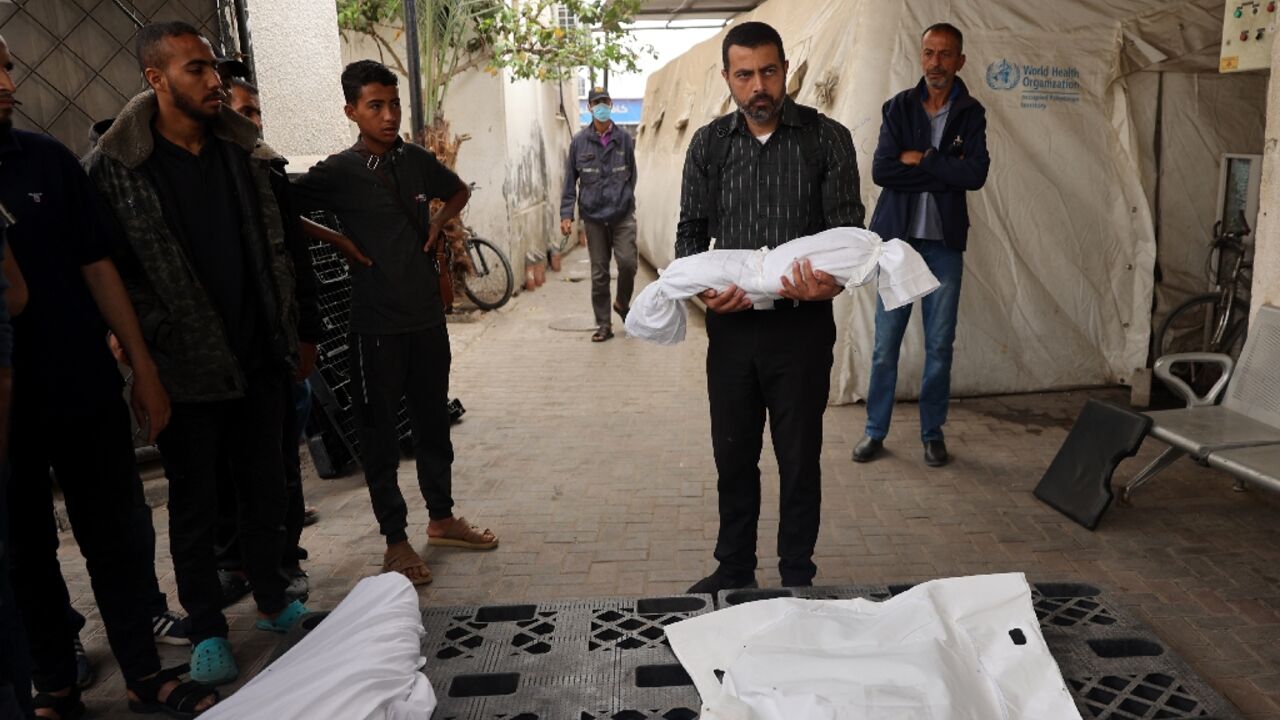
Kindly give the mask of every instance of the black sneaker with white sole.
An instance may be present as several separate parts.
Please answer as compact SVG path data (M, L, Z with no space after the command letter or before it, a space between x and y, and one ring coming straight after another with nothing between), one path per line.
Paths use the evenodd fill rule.
M184 615L166 610L163 614L153 617L153 634L156 642L169 645L180 646L190 645L188 634L188 620Z

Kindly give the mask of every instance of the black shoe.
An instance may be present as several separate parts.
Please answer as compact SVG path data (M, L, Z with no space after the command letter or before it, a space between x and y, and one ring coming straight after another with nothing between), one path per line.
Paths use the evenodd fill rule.
M754 577L744 579L734 578L715 572L694 584L687 590L687 594L706 594L715 595L721 590L751 588L757 588L758 584Z
M466 411L459 399L455 398L447 402L447 406L451 423L455 423L460 422Z
M191 645L187 632L189 623L187 617L178 613L166 610L163 614L153 617L153 635L156 642L169 645L184 646Z
M926 464L931 467L939 467L945 465L949 460L949 456L944 440L931 440L924 442L924 459Z
M309 591L310 587L308 574L299 568L291 568L283 571L288 580L288 584L285 591L285 596L287 600L292 601L296 600L300 602L305 603L309 597Z
M865 436L852 451L852 460L855 462L864 463L872 460L882 451L884 441Z
M222 600L222 607L225 608L233 604L250 593L251 587L243 572L220 569L217 571L221 588Z
M76 670L76 686L80 689L86 689L92 685L96 678L95 668L88 657L78 634L73 642L75 656Z

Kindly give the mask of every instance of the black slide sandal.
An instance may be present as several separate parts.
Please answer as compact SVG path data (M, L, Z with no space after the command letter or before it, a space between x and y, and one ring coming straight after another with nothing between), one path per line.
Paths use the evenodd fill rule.
M173 689L164 701L159 700L160 689L168 682L179 679L189 669L185 664L159 672L151 678L127 683L127 689L139 698L136 700L130 699L128 704L130 711L140 714L151 714L162 712L174 718L194 718L205 711L196 709L202 701L211 696L216 702L207 709L212 709L221 698L214 688L192 680L181 683Z
M46 693L39 693L34 696L32 702L34 710L51 710L57 714L58 720L77 720L83 717L86 711L86 707L81 701L81 690L77 687L72 687L70 693L65 696L57 696Z

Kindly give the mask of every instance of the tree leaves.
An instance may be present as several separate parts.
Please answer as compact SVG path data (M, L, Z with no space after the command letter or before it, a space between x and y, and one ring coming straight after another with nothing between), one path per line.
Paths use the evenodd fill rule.
M504 71L513 80L560 81L574 77L579 67L635 73L641 54L656 55L651 47L637 44L627 29L643 0L416 0L427 122L431 123L439 112L451 80L464 71L478 67L496 76ZM395 34L394 26L403 24L403 0L337 0L339 29L371 36L390 53L401 73L408 74L399 58L386 34Z

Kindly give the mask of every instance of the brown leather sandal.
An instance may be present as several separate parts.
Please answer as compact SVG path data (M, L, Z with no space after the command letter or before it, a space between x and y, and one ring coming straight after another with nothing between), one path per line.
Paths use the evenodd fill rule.
M397 572L405 576L415 586L426 585L432 582L432 574L424 561L408 541L404 541L388 547L384 555L383 572Z
M591 342L603 342L612 338L614 334L610 326L602 325L595 332L591 337Z
M464 518L459 516L454 518L443 535L439 536L428 535L428 544L436 546L458 547L475 550L489 550L497 547L499 543L497 536L489 529L480 530L477 526L472 525Z

